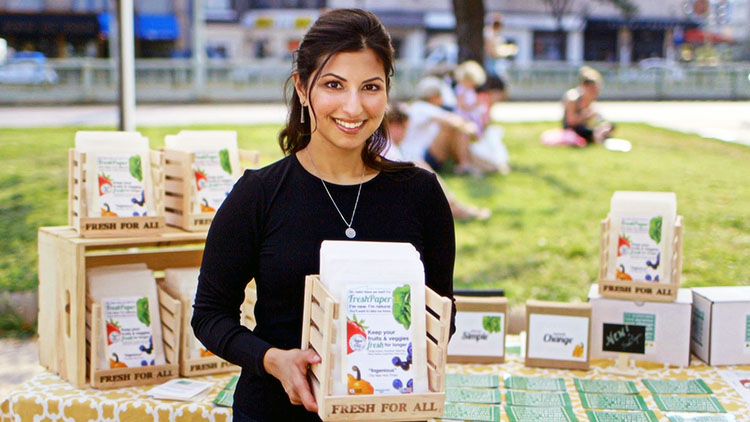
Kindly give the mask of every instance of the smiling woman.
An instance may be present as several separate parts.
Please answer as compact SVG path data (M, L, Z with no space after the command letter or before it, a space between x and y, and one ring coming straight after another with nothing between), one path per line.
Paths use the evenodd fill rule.
M393 162L381 157L389 141L384 119L394 62L390 38L381 22L372 13L356 9L337 9L322 15L306 34L295 56L295 64L288 81L290 116L278 139L286 157L260 170L246 172L217 211L206 240L192 323L196 335L209 350L244 369L235 391L233 421L317 420L317 406L306 377L308 365L321 361L313 350L300 350L305 275L319 273L319 253L322 240L355 240L409 242L419 251L425 270L425 283L442 296L451 297L455 249L455 235L450 209L435 175L405 162ZM257 324L253 332L239 324L239 309L246 284L255 278L258 298L254 310Z

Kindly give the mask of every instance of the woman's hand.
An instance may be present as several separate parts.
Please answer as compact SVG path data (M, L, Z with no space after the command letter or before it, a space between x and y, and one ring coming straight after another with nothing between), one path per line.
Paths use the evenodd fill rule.
M309 349L304 351L300 349L283 350L276 348L271 348L266 353L263 359L263 363L266 371L280 381L292 404L297 405L303 405L305 409L311 412L317 412L318 408L317 404L312 394L307 377L308 365L320 363L321 359L313 350Z

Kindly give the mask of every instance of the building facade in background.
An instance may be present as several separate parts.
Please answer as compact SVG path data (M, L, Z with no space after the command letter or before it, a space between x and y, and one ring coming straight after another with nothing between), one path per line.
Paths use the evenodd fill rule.
M696 30L704 29L727 34L727 39L738 44L750 40L750 0L725 0L731 13L725 22L718 22L711 16L692 13L696 3L717 4L724 0L634 0L639 12L628 17L608 2L589 0L570 0L568 8L557 19L543 0L485 0L488 21L493 13L503 13L503 36L516 47L515 64L521 66L550 61L576 65L584 61L606 62L627 65L649 58L672 60L684 59L685 43L703 44L702 39L693 39ZM391 32L398 58L411 63L450 61L457 51L454 34L455 22L451 0L424 0L409 2L398 0L201 0L204 8L206 53L210 59L228 59L240 61L273 58L287 61L309 27L325 8L356 7L371 10L379 16ZM108 57L116 48L116 21L112 10L116 0L0 0L0 38L6 38L11 49L39 51L48 57ZM191 55L193 6L197 0L135 0L136 57L187 57Z

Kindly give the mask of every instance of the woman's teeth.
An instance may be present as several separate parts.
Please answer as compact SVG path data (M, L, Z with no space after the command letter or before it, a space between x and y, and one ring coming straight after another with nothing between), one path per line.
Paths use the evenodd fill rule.
M361 126L362 125L364 121L360 121L355 123L351 123L336 119L334 119L335 122L340 125L346 128L351 129L357 128Z

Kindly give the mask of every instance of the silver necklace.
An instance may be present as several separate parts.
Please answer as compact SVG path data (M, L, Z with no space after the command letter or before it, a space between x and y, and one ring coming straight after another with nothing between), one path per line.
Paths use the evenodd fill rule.
M345 234L349 239L353 239L356 235L356 231L350 226L352 226L358 203L360 196L365 171L365 167L363 164L363 169L359 186L351 218L349 222L347 222L329 191L325 182L321 177L318 177L335 208L343 221L347 227ZM307 148L305 148L306 153L317 174L321 174L314 162Z

